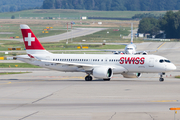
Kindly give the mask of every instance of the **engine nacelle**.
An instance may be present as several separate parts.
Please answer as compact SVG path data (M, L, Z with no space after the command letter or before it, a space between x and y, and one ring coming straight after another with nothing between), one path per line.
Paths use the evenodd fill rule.
M98 67L93 69L92 75L96 78L102 78L107 79L112 77L113 75L113 70L109 67L103 66L105 67Z
M145 51L141 54L143 55L147 55L149 54Z
M137 78L141 77L142 74L140 73L124 73L122 74L124 78Z

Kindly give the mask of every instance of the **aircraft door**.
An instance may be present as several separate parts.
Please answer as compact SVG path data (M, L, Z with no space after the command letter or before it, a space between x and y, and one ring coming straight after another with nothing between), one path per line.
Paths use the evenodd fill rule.
M154 58L150 58L149 61L149 67L154 67Z

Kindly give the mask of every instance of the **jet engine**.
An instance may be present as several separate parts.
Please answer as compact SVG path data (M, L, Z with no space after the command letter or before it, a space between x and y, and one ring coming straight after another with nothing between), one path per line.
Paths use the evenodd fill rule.
M141 77L142 74L140 73L124 73L122 74L124 78L137 78Z
M141 54L143 55L147 55L149 54L145 51Z
M108 79L112 77L113 76L113 72L112 68L108 67L104 66L106 67L97 67L93 69L92 75L96 78L101 78Z

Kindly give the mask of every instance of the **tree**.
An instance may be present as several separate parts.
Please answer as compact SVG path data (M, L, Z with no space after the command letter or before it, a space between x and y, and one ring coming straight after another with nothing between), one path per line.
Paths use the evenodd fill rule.
M143 18L140 22L139 26L138 33L151 33L149 34L154 35L158 34L160 29L159 28L159 21L157 19L153 18Z
M121 10L141 11L147 11L164 10L176 10L180 9L180 1L178 0L160 0L162 1L154 0L44 0L42 9L55 9L53 8L60 9L58 8L65 9L78 9L95 10L105 10L109 11L110 10L114 11ZM26 1L28 0L24 0Z
M140 21L139 28L138 32L141 33L150 33L151 35L155 35L159 34L159 31L162 30L163 30L166 35L166 38L180 38L180 11L174 13L173 11L169 11L164 15L165 16L161 18L157 20L158 19L150 18L144 18Z
M54 2L55 4L55 0L44 0L43 3L43 9L55 9Z
M13 15L12 14L11 19L15 19L15 16Z

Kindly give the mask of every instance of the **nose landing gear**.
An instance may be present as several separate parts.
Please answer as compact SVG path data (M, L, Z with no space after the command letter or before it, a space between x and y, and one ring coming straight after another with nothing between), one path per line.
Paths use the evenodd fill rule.
M160 76L159 81L162 82L164 81L163 75L165 75L165 73L160 73Z

